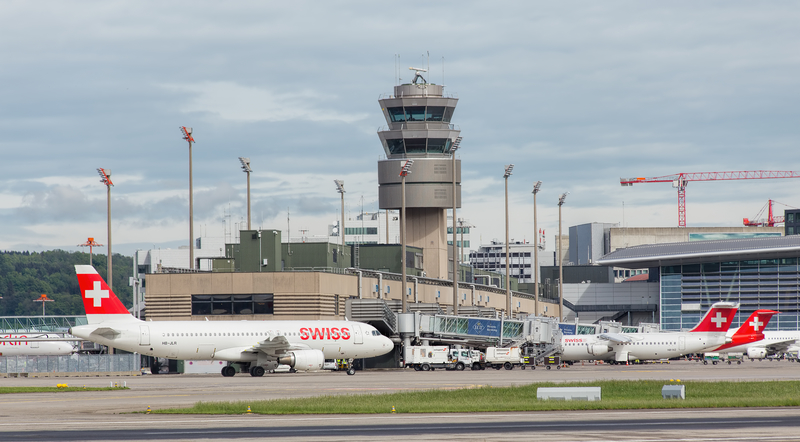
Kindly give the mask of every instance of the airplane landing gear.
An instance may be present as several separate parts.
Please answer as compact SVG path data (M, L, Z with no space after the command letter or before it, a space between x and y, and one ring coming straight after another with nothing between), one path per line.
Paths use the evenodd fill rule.
M232 366L226 366L222 368L221 372L222 376L227 377L231 377L235 375L236 371L234 367Z
M265 371L264 367L260 366L252 366L249 371L251 376L256 377L260 377L264 375Z
M347 375L355 375L356 369L352 367L350 367L347 371Z

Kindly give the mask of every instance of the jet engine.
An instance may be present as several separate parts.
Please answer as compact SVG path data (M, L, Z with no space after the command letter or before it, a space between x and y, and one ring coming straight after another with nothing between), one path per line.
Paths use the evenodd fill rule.
M613 350L612 349L612 348L607 345L601 344L593 344L588 346L588 353L593 355L598 356L605 354Z
M752 347L747 349L747 354L748 358L753 359L762 359L766 357L767 355L767 349L765 348L752 348Z
M318 350L298 350L289 352L288 355L278 358L278 363L288 365L297 370L309 371L310 370L318 370L322 369L325 357L322 351Z

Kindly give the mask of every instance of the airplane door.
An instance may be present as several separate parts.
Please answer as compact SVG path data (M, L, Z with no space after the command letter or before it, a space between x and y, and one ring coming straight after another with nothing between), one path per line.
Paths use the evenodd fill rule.
M138 345L150 345L150 339L149 326L140 326L140 344Z
M685 336L680 336L679 339L679 350L685 350Z
M32 341L29 341L31 349L32 348L39 348L39 342L35 340L31 340Z
M354 343L357 344L363 344L363 337L362 332L359 325L357 324L353 324L353 331Z

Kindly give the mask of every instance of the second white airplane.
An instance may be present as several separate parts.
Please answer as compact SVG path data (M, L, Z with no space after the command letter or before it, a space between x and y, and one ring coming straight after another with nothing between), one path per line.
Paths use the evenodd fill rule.
M350 359L375 357L391 352L395 344L371 325L350 321L326 321L304 320L276 321L142 321L132 316L92 266L75 265L89 325L71 327L70 334L104 345L150 356L186 360L221 360L240 363L248 368L251 376L263 376L266 370L273 369L280 364L288 365L297 370L320 370L326 359ZM222 368L222 376L234 376L235 368L229 365ZM355 374L354 369L350 368L348 374Z
M716 348L726 343L728 339L726 335L739 304L728 302L719 302L712 305L710 309L695 328L687 332L643 333L632 334L624 333L605 333L597 335L573 336L562 336L562 360L568 361L589 360L607 360L626 363L635 360L648 360L672 358L694 353L700 353L710 348Z

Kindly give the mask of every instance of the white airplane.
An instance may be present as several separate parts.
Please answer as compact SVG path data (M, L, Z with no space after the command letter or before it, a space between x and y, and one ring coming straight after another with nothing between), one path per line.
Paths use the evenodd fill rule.
M55 342L46 340L52 337L46 334L32 333L31 335L15 334L8 334L0 337L0 356L53 356L68 355L72 354L75 350L73 346L67 342Z
M673 358L692 353L700 353L726 343L729 339L726 335L739 304L728 302L719 302L712 305L710 309L695 328L687 332L643 333L630 334L624 333L605 333L597 335L575 336L562 336L562 360L568 361L587 360L608 360L616 362Z
M772 316L778 312L767 310L757 310L733 335L732 342L719 347L711 351L725 354L732 353L740 353L746 355L751 359L761 359L775 355L779 356L785 353L796 353L800 348L800 331L763 331ZM751 334L751 339L746 337Z
M75 265L89 325L71 327L70 334L104 345L150 356L186 360L221 360L241 363L249 368L251 376L263 376L266 370L274 370L280 363L302 371L322 369L325 359L348 359L376 357L392 351L394 347L392 341L368 324L350 321L322 321L306 320L272 321L141 321L132 316L91 265ZM235 375L235 367L228 365L222 368L222 376ZM356 371L351 367L347 373L353 375Z

